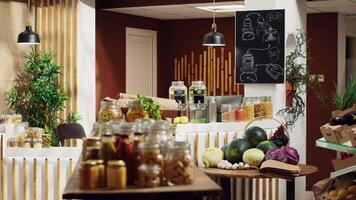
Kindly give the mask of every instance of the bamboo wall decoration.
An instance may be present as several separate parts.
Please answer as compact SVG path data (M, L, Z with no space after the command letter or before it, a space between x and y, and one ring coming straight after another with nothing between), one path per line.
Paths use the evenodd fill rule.
M51 51L55 56L54 62L60 66L61 75L60 76L60 82L64 85L64 90L68 97L66 104L66 109L60 113L61 119L64 119L67 114L73 111L77 111L77 96L78 92L77 79L77 26L78 4L78 0L36 0L36 25L35 29L40 34L41 43L35 47L37 51L49 52Z
M236 79L235 74L236 70L232 62L232 52L226 52L223 47L219 49L211 47L208 47L207 50L197 54L193 51L184 55L181 57L176 57L173 62L174 66L174 80L184 81L188 88L190 86L192 81L202 80L207 87L208 95L214 95L212 96L221 95L234 95L241 94L241 91L239 89L239 85L234 83Z

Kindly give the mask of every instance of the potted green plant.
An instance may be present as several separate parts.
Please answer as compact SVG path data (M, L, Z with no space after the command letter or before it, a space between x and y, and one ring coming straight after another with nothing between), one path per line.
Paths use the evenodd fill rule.
M320 101L323 102L325 97L320 89L320 84L317 76L311 76L310 72L308 71L306 63L302 61L306 58L306 53L305 49L307 40L306 39L306 35L301 30L297 30L294 34L295 41L296 45L294 49L286 56L286 107L278 111L277 115L283 115L286 119L286 126L293 126L300 117L304 115L306 105L303 96L306 90L306 86L313 90Z
M67 98L66 94L63 91L63 87L59 80L60 68L57 64L53 63L53 54L51 53L37 52L33 50L25 55L26 63L24 67L24 71L18 73L17 81L17 85L5 93L6 100L10 109L17 113L22 114L23 119L28 122L30 126L44 128L45 134L50 136L51 144L53 146L58 146L58 137L55 131L59 121L59 112L64 109Z

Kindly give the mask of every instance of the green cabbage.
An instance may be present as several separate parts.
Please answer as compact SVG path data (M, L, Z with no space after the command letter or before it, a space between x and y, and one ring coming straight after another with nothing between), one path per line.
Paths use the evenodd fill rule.
M249 164L251 166L257 167L261 164L264 159L265 156L262 150L256 148L252 148L244 152L243 157L243 159L244 163Z
M202 161L205 167L208 168L212 167L216 167L218 162L221 160L223 160L223 151L221 149L217 148L211 148L213 147L204 149L203 153L202 154Z

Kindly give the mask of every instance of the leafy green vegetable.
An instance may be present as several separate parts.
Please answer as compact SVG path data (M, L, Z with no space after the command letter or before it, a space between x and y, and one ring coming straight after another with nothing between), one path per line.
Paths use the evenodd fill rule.
M64 109L67 98L66 94L63 91L63 87L59 80L60 71L60 67L53 63L53 53L39 53L33 50L25 56L27 62L24 68L24 72L18 73L17 81L17 85L8 91L5 95L9 108L18 113L22 114L23 119L28 122L31 127L40 127L45 129L45 134L49 134L51 137L51 142L53 146L58 146L58 138L55 131L59 121L59 112Z
M349 108L353 106L356 102L356 80L354 77L344 90L340 91L337 91L337 89L336 85L334 90L338 92L334 92L333 94L333 98L334 102L336 108L340 110L344 110Z
M142 96L138 95L138 99L140 104L144 109L146 111L149 113L150 118L157 120L161 120L161 117L160 106L156 103L150 98L145 96Z

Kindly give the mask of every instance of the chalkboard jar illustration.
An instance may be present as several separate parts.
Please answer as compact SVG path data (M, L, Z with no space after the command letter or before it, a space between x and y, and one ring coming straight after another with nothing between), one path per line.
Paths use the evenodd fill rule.
M203 123L207 122L206 112L207 104L207 91L206 86L205 86L203 81L192 81L192 85L189 88L189 116L190 122L195 123Z
M258 68L254 67L254 56L248 51L243 55L242 60L242 66L240 69L242 73L240 75L240 80L246 82L257 82L257 74L256 76L257 69Z
M248 17L244 19L242 33L243 31L242 35L242 39L244 40L248 40L247 41L253 40L255 39L255 35L254 30L252 23L251 18L248 18Z

